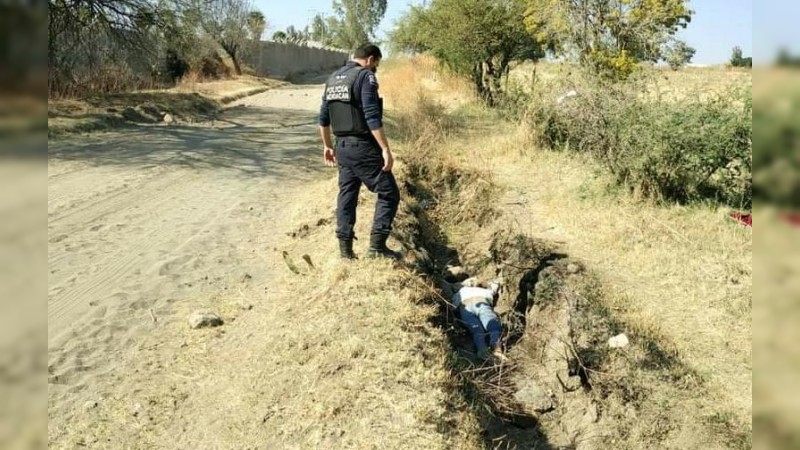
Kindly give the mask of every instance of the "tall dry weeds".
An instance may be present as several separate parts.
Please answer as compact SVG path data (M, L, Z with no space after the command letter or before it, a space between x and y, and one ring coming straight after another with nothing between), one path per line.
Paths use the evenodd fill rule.
M482 235L471 216L453 214L453 208L496 206L529 233L556 228L564 246L596 266L597 283L588 283L588 290L578 289L574 295L592 298L589 306L616 330L628 332L636 341L629 357L613 358L590 367L595 373L599 397L608 407L607 444L627 448L654 448L666 443L684 448L747 448L751 445L750 426L738 408L747 392L740 392L745 375L732 359L748 358L749 329L745 330L742 323L749 307L743 301L752 283L742 283L750 269L740 264L750 249L741 233L724 223L707 227L719 217L713 211L674 209L630 203L625 194L609 188L590 161L572 160L566 155L537 153L531 146L530 129L519 129L483 113L475 117L453 114L458 133L435 127L428 111L451 112L442 100L438 109L419 104L449 98L453 92L434 92L425 88L426 80L419 80L416 89L424 93L404 97L407 122L402 122L404 142L402 153L414 178L425 181L416 184L417 197L433 207L426 213L445 229L448 237L480 251ZM479 180L486 180L494 191L501 183L507 195L471 198L463 193L481 184ZM747 331L726 339L729 351L720 346L719 336L733 330ZM726 305L723 294L701 299L716 289L730 293L732 302ZM398 92L408 93L414 80L409 77ZM697 300L710 315L702 321ZM487 387L497 378L483 373ZM518 199L509 206L499 201L510 197ZM475 148L482 150L478 158L468 153ZM719 395L727 388L733 388L724 399ZM725 351L724 362L713 358ZM448 192L462 193L448 197ZM654 218L659 226L651 227ZM635 413L626 412L629 405Z

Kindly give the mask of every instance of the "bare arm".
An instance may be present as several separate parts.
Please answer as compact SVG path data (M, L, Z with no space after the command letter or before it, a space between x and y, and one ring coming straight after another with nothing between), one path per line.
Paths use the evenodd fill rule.
M324 147L329 148L333 148L333 143L331 135L331 130L330 126L320 126L319 128Z
M382 150L382 154L384 163L383 171L387 172L391 172L393 165L393 155L391 151L386 137L383 128L379 128L370 130L373 136L374 136Z
M334 166L336 163L335 152L334 152L330 126L324 126L320 125L319 129L320 133L323 143L323 158L326 165L330 166Z

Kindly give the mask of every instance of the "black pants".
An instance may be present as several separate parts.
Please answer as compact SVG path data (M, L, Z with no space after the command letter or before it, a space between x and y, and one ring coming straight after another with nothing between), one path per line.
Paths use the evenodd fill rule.
M388 235L392 228L392 223L397 211L400 199L400 192L393 174L382 170L384 164L380 147L371 135L364 137L337 137L336 148L336 155L339 171L339 190L337 206L337 229L336 234L338 239L353 239L356 220L356 211L360 189L362 183L372 192L378 195L373 223L372 233Z

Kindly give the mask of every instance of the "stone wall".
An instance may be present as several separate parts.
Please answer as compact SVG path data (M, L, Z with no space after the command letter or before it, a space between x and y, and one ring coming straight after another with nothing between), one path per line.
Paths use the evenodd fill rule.
M332 70L343 65L349 58L349 54L344 51L322 48L317 48L287 43L267 42L261 42L258 49L250 53L246 58L246 63L254 68L258 76L268 76L278 78L284 78L292 74Z

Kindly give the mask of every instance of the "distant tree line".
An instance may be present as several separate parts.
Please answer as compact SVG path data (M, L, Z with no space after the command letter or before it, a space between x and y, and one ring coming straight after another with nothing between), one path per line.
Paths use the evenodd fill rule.
M394 52L429 52L455 71L471 78L480 96L491 104L497 100L502 76L507 74L511 63L539 59L549 54L574 62L604 78L615 80L625 79L640 68L640 63L665 61L674 67L681 67L690 61L696 51L675 37L677 32L689 24L693 11L688 8L688 0L430 0L422 6L414 6L400 19L390 37Z
M375 32L386 12L387 0L334 0L332 4L333 14L329 15L318 14L314 17L310 26L306 31L308 39L329 46L351 51L367 42L376 42Z
M732 53L730 60L730 65L733 67L752 67L752 57L744 57L742 48L738 46L733 48Z
M242 73L242 59L264 32L267 23L263 13L254 9L249 0L49 0L48 84L50 92L81 94L89 92L123 90L160 81L173 81L191 71L208 76L222 76L227 69L222 59L228 57L236 74Z
M50 94L79 95L96 92L119 91L161 83L172 83L189 73L195 73L202 77L219 77L228 75L229 65L235 74L242 74L244 58L264 36L268 23L264 14L254 8L250 0L49 0L48 71L48 85ZM332 2L333 15L316 15L311 24L303 30L291 26L272 35L274 41L302 44L313 41L351 51L367 41L375 41L375 32L386 11L387 0L336 0Z
M783 67L789 67L800 68L800 55L792 55L787 48L781 48L778 53L776 60L776 65Z

